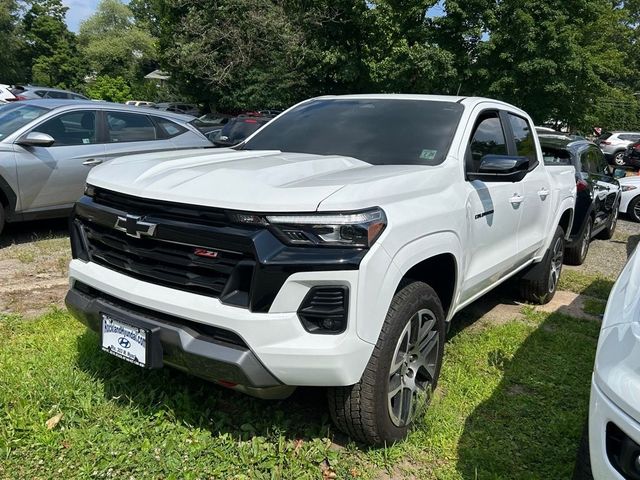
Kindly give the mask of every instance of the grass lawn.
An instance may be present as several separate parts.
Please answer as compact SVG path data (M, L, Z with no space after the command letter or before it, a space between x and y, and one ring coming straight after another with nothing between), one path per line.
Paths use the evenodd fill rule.
M488 324L465 312L456 317L448 339L441 379L431 405L406 442L386 448L371 449L355 444L334 430L330 422L323 389L301 389L285 401L263 401L244 396L172 370L146 371L98 351L98 338L60 309L29 321L16 316L0 316L0 478L17 479L78 478L169 479L216 478L351 478L524 479L569 478L587 409L590 378L599 328L597 322L538 312L526 305L518 317ZM596 297L605 297L611 281L581 274L563 279L565 289L590 292ZM597 299L590 309L602 308Z

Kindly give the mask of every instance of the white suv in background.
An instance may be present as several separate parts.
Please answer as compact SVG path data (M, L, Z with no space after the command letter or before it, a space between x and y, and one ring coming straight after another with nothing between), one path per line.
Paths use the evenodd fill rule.
M608 160L616 165L621 166L625 164L624 156L627 147L632 143L640 140L640 132L605 132L597 139L596 143L601 149Z

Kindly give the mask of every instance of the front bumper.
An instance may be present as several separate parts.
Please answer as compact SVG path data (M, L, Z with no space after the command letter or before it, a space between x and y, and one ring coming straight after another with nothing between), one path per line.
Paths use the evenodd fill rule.
M589 439L591 466L594 480L625 480L624 476L615 469L607 453L607 430L613 424L635 443L640 444L640 423L629 416L610 400L598 386L594 377L592 381L589 416Z
M70 310L76 317L93 329L99 328L99 312L107 313L113 309L142 316L144 320L159 325L164 332L161 336L166 363L207 379L234 381L231 376L250 388L268 388L280 385L291 386L347 386L358 382L375 346L358 337L355 320L358 272L353 270L324 272L301 272L291 275L280 290L268 313L252 312L245 308L224 305L218 299L153 284L124 275L91 262L86 262L76 259L70 263L70 292L67 298ZM351 290L347 330L337 335L318 335L307 332L302 325L296 311L310 288L319 285L344 285ZM241 339L246 347L241 353L236 348L200 341L192 328L184 325L185 321L204 328L217 328L231 333ZM76 286L78 282L96 292L92 295L82 294ZM177 325L165 320L167 316L177 318Z

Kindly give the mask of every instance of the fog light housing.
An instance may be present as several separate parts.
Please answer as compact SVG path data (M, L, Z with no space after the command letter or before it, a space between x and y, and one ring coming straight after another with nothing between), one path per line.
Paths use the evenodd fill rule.
M308 332L316 334L339 334L346 330L348 314L349 289L345 286L317 286L311 288L305 297L297 313L300 320L303 326Z
M629 480L640 480L640 446L634 441L616 425L610 421L606 427L606 451L608 459L612 466L625 478Z

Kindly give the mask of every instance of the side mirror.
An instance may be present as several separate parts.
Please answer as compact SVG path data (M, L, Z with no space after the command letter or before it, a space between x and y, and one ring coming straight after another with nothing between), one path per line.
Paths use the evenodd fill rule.
M616 179L622 178L626 177L626 170L619 168L615 168L613 172L613 177Z
M48 147L54 144L55 141L53 137L45 133L35 131L31 131L18 139L16 143L23 146L33 146Z
M468 180L478 180L486 182L518 182L522 180L528 172L532 170L538 165L538 161L532 162L526 157L514 156L492 155L485 155L482 159L477 172L467 173Z

